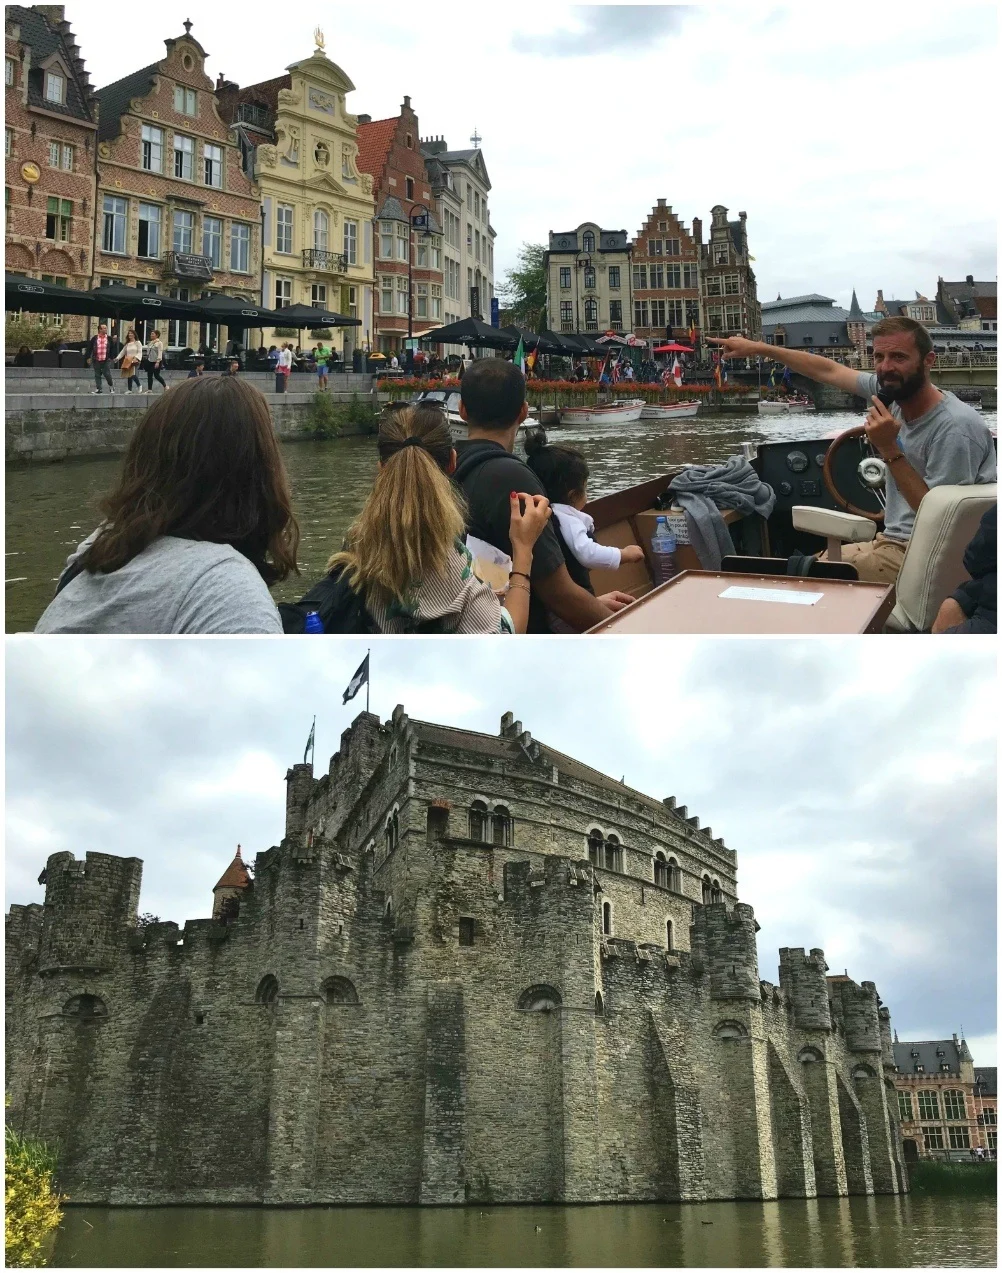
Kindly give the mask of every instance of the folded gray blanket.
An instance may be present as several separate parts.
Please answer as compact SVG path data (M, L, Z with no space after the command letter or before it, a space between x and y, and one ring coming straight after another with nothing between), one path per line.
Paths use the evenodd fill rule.
M735 552L734 546L720 509L733 509L743 514L756 513L767 519L775 504L775 492L763 482L744 456L732 456L722 464L691 466L673 478L669 486L676 503L685 511L690 541L704 570L718 570L724 556Z

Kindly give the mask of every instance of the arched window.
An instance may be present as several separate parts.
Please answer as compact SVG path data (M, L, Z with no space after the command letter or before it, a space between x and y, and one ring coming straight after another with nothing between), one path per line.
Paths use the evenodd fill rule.
M598 302L593 298L585 299L584 308L585 324L597 324L598 320Z
M612 935L612 910L611 903L607 901L602 904L602 934L607 936Z
M605 847L605 869L612 871L622 871L622 849L619 839L613 834L608 836Z
M96 996L88 994L82 994L73 997L64 1004L62 1011L62 1015L80 1020L90 1020L107 1016L107 1010L103 1000Z
M672 891L681 893L682 887L681 872L676 859L673 857L669 857L667 865L667 887Z
M384 826L385 852L388 856L393 850L393 830L392 815L388 815Z
M517 1002L518 1010L535 1011L550 1011L560 1006L562 1002L561 996L558 990L547 984L531 986L522 993Z
M821 1052L816 1048L808 1046L801 1049L798 1055L798 1061L802 1064L811 1064L823 1062L824 1058Z
M504 806L499 805L493 809L493 841L495 845L509 847L512 843L512 820L509 810Z
M259 983L255 996L255 1001L259 1004L266 1006L273 1006L277 999L279 991L279 983L274 975L268 974Z
M713 879L711 887L711 901L714 903L718 903L723 901L723 896L718 879Z
M737 1040L745 1037L746 1033L745 1027L740 1022L731 1020L726 1020L718 1023L713 1032L714 1037L719 1040Z
M590 253L595 250L595 238L593 232L585 232L583 236L583 252Z
M712 903L712 883L708 875L704 875L702 879L702 901L704 905Z
M674 950L673 931L673 924L671 920L666 920L666 949L670 951Z
M391 819L391 830L392 848L395 849L399 846L399 809L395 807L392 812Z
M603 856L604 838L600 830L594 829L588 834L588 845L589 859L593 866L600 867L603 863Z
M597 991L595 997L595 1011L596 1015L602 1015L604 1012L604 1005L602 995L600 991Z
M587 289L594 289L596 286L596 272L594 267L590 266L586 266L584 270L584 287Z
M658 851L655 855L654 862L654 884L668 888L668 866L665 856L662 852Z
M329 216L323 211L319 209L314 211L313 222L314 249L320 251L327 251L329 244Z
M328 1005L359 1005L359 998L354 984L345 977L335 976L326 980L321 987Z
M488 813L487 806L482 800L477 800L472 803L469 812L469 839L482 842L487 839L487 829Z

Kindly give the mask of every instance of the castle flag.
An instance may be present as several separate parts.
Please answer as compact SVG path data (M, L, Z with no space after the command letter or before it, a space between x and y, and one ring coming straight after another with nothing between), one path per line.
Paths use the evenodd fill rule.
M343 694L343 705L355 697L362 685L369 682L369 653L357 669Z
M315 749L315 716L304 752L304 764L307 764L307 758Z

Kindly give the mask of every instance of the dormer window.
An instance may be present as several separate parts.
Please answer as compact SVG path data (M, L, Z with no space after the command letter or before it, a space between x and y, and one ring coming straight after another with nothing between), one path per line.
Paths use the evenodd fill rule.
M45 74L44 97L47 102L58 104L63 104L65 100L66 80L64 76L56 72L48 71Z
M586 253L592 253L595 249L595 239L594 234L590 232L586 232L583 236L583 251Z

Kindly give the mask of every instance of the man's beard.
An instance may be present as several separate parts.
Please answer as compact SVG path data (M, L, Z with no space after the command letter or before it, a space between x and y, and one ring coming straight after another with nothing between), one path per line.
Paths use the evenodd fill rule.
M923 388L926 382L926 371L921 366L917 372L902 378L899 385L893 381L889 383L878 373L878 384L881 390L890 395L894 402L903 402L911 398Z

